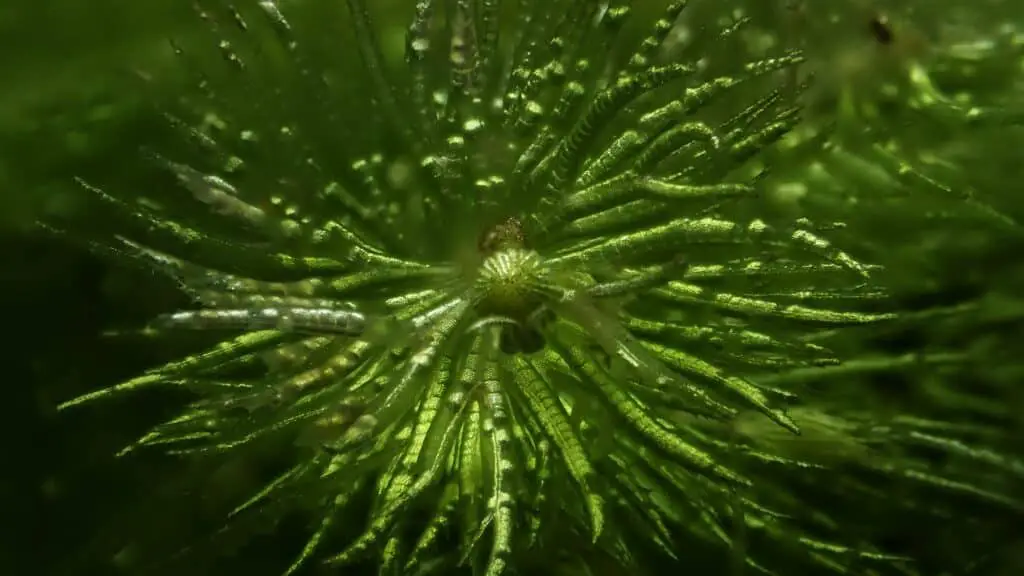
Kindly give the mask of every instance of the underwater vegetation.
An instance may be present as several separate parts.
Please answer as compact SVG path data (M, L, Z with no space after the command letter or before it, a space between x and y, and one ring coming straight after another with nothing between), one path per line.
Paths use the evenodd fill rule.
M829 88L809 47L776 32L777 19L800 24L800 7L725 11L708 2L422 0L398 4L409 16L398 56L371 2L196 1L203 39L172 43L176 76L188 85L167 98L155 73L135 71L153 110L123 170L79 176L71 201L81 213L53 211L40 225L117 262L170 278L192 303L139 329L115 327L117 338L188 338L202 349L59 405L65 411L148 388L178 389L190 398L182 410L121 450L124 458L155 449L190 462L222 463L275 455L265 480L226 510L222 529L181 546L173 558L148 558L120 568L151 574L166 562L202 574L201 549L226 555L239 540L298 512L308 527L284 574L371 566L381 574L634 574L700 558L731 574L766 573L936 574L867 528L870 513L899 511L916 522L955 522L981 540L987 510L1020 520L1024 461L1006 430L1021 421L999 396L1020 371L985 380L969 377L980 363L1008 360L1002 339L970 345L956 334L965 321L1006 325L1021 312L985 299L910 305L896 277L903 251L865 233L864 222L890 210L908 232L978 224L1020 239L1015 214L945 178L939 154L890 126L840 80ZM887 96L904 104L891 114L923 114L924 123L1019 124L1012 102L941 99L919 63L901 64L912 82ZM931 336L906 350L873 352L862 343L914 332ZM887 47L899 29L877 14L863 20L870 40ZM923 197L944 207L926 215L906 209Z

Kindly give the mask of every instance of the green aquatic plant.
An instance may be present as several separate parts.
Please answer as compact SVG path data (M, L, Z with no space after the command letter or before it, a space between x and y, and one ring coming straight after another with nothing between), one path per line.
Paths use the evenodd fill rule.
M831 3L795 2L789 21L790 41L813 51L805 70L819 79L805 102L818 121L808 123L790 137L794 146L819 151L817 163L803 163L795 180L803 196L815 189L813 201L849 207L853 203L872 203L904 218L913 211L906 206L925 207L926 217L910 228L917 233L929 219L948 229L947 220L969 221L1021 232L1020 215L1015 205L979 186L978 174L991 168L993 150L977 143L1008 137L1024 123L1024 109L1018 98L1021 76L1018 71L1024 55L1021 31L1002 18L954 5L946 9L959 15L953 25L947 11L933 11L929 5L911 2L896 4L858 1Z
M896 450L875 452L877 445L926 426L919 421L876 427L866 403L841 406L796 405L806 382L898 367L907 359L883 358L870 365L847 363L837 328L891 323L898 315L876 304L885 294L871 279L880 269L853 256L841 222L819 222L774 208L765 192L772 150L801 123L800 85L792 73L804 56L777 43L746 58L712 57L748 53L750 18L736 12L684 50L662 50L689 3L672 1L649 23L625 2L457 0L415 2L400 63L363 0L305 10L261 2L199 2L198 14L214 42L173 45L191 87L175 99L153 98L168 135L154 128L137 172L78 179L90 218L52 219L45 226L86 243L97 252L171 276L194 301L193 308L161 315L143 332L156 337L192 330L224 335L214 346L62 404L61 409L152 386L178 388L195 396L186 409L124 449L125 455L152 448L187 457L242 458L253 445L281 451L284 464L273 479L230 512L227 530L257 516L301 509L317 519L288 575L317 560L340 566L371 556L385 574L448 574L460 567L489 576L540 567L585 574L606 562L638 571L652 550L673 558L717 547L738 566L772 573L783 556L839 573L911 569L801 496L784 478L822 479L830 457L926 482L936 477ZM869 482L853 477L835 484L833 494L886 500ZM956 364L961 356L935 354L913 364ZM811 427L811 442L797 441L803 423Z

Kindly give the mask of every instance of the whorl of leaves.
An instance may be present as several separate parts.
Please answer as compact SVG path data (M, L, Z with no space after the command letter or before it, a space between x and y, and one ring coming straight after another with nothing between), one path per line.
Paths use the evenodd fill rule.
M740 568L775 574L779 558L799 559L836 574L914 573L913 566L848 527L823 504L837 499L905 507L924 516L950 513L933 490L1020 511L1004 478L1024 476L1022 464L971 444L992 438L991 428L903 414L879 422L875 400L820 388L823 381L855 386L864 375L903 369L942 373L966 363L968 355L940 350L852 360L844 357L846 327L913 325L942 311L900 316L881 303L880 267L863 261L842 223L788 217L765 198L773 150L801 124L802 53L784 49L738 62L751 20L741 15L711 27L686 20L687 1L670 1L652 23L636 16L630 1L420 0L411 7L403 63L392 62L367 0L325 3L295 16L274 1L196 2L210 45L173 45L190 88L177 99L153 99L177 143L142 150L146 179L79 179L95 220L45 224L114 257L171 275L195 307L157 317L145 332L155 336L190 330L222 332L220 344L64 404L62 409L144 387L178 387L194 394L194 402L123 451L154 448L189 457L233 459L253 445L285 447L279 474L232 512L223 533L298 509L315 520L287 575L319 561L340 565L374 557L382 574L450 574L459 569L495 576L534 566L585 574L610 561L634 574L656 553L685 560L692 551L718 548ZM901 184L919 186L917 171L871 158ZM944 453L959 462L937 473L920 451ZM878 485L896 478L915 488L895 496ZM691 43L666 49L689 26Z

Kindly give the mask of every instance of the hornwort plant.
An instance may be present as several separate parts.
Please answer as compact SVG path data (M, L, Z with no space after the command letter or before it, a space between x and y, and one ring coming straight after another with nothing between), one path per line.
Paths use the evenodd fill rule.
M1018 235L1022 232L1019 210L1003 198L979 188L977 174L988 169L977 166L979 154L991 163L993 151L986 143L1013 138L1024 117L1018 97L1023 39L1018 28L989 22L964 6L949 6L963 21L950 25L948 16L917 2L888 3L862 0L834 3L818 3L795 0L788 3L783 28L791 43L803 46L809 55L801 73L814 75L815 83L804 97L806 116L814 117L789 136L792 145L817 156L817 163L800 162L795 188L815 202L839 204L843 211L854 203L868 204L901 218L918 217L916 224L906 228L916 235L933 220L943 229L954 230L967 220Z
M1020 502L998 490L1014 463L956 439L991 439L991 431L906 415L877 422L874 397L830 396L813 384L895 369L959 366L966 355L935 350L903 356L849 360L841 328L917 321L883 307L878 266L863 262L840 222L818 222L774 210L764 195L772 150L800 124L801 53L776 42L752 42L751 19L739 11L710 25L686 19L687 1L669 1L649 23L628 2L459 0L411 2L403 63L392 62L366 0L307 7L211 0L195 3L211 45L173 45L189 88L173 99L153 98L156 111L173 137L141 143L146 176L78 179L95 219L48 220L44 225L108 256L171 276L195 306L157 317L144 332L155 337L194 329L223 335L219 344L66 402L61 410L152 386L185 389L194 399L185 409L124 449L123 455L154 448L187 458L236 459L255 446L280 451L281 470L230 513L225 531L299 508L316 520L286 574L295 574L317 562L340 567L371 557L382 574L512 574L534 569L586 575L614 566L636 574L657 554L684 560L713 549L732 573L778 573L793 560L834 574L916 573L904 559L846 526L822 502L870 501L928 516L956 514L916 485L1019 511ZM914 444L962 459L937 474ZM878 489L878 480L899 478L913 487L895 496ZM666 52L662 45L688 26L693 42Z

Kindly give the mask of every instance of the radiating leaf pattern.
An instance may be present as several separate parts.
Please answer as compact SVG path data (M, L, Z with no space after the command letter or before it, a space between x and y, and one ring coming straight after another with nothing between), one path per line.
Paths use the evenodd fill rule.
M169 274L194 301L194 308L156 317L147 332L223 331L223 343L65 403L63 409L116 394L156 386L183 387L196 395L186 410L124 449L125 455L152 446L175 454L229 456L242 446L289 438L295 464L231 514L229 525L304 490L324 495L313 511L319 519L288 575L315 561L339 565L374 556L382 574L449 574L460 565L479 575L509 574L533 556L586 574L599 554L579 554L579 547L595 546L631 574L642 568L637 545L685 559L687 541L730 550L752 570L775 573L745 539L778 545L835 574L911 569L807 503L784 475L830 483L823 455L785 451L806 424L845 458L878 474L903 477L1015 508L1020 502L957 477L935 476L874 445L883 438L922 444L1020 474L1020 464L962 443L940 423L900 419L878 430L870 416L853 408L840 417L803 405L788 412L805 382L900 367L903 357L849 362L831 347L830 334L841 327L889 324L900 318L876 303L886 293L872 278L879 269L842 245L842 223L783 217L768 209L764 181L772 167L764 155L802 122L793 71L804 55L783 49L739 65L665 57L664 44L689 2L669 1L654 23L635 17L631 2L420 0L411 7L403 64L391 64L367 0L320 9L339 37L325 39L273 1L196 2L219 58L202 48L174 46L193 89L159 112L185 146L143 151L160 175L143 189L79 180L106 225L46 223L106 254ZM340 542L338 524L351 521L350 504L369 497L373 505L360 536ZM750 20L737 13L701 51L729 48ZM870 482L850 476L835 493L885 499ZM919 365L958 364L962 356L937 353L912 358Z

